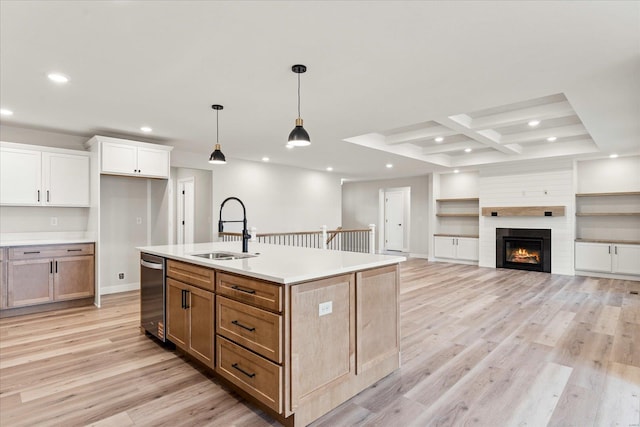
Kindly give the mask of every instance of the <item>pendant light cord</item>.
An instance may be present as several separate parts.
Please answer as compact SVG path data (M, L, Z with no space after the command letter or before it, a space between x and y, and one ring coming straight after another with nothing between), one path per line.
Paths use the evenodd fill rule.
M218 123L219 112L220 111L216 110L216 144L219 144L219 121Z
M298 75L298 118L302 117L301 116L300 111L300 73L296 74Z

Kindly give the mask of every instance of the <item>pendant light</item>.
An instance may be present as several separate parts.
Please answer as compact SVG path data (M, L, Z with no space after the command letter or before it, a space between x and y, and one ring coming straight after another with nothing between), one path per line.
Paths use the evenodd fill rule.
M223 109L222 105L215 104L211 106L216 112L216 144L213 151L210 156L209 163L214 164L226 164L226 159L224 155L221 151L218 137L219 135L218 128L219 130L218 120L218 116L219 110Z
M300 74L305 73L307 69L305 65L298 64L293 66L292 67L292 71L298 75L298 116L295 127L289 135L288 142L287 146L292 146L296 147L307 146L311 144L309 135L303 126L303 121L300 115Z

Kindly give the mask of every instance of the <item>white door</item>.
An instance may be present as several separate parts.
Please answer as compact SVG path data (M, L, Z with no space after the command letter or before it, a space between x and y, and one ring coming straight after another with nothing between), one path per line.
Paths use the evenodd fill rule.
M455 237L438 236L434 236L434 254L436 258L456 258Z
M41 153L37 151L25 150L9 148L0 148L0 204L29 206L27 205L40 205L43 199L43 195L41 191Z
M144 147L138 147L137 154L137 166L139 174L149 176L163 177L165 178L169 176L169 152L167 151Z
M614 255L613 272L618 273L640 275L640 245L622 244L615 244L613 247Z
M388 250L402 251L404 248L404 200L402 191L395 191L391 192L385 192L385 249Z
M90 159L88 156L44 152L43 157L44 185L43 184L44 198L44 204L51 206L90 206L90 200L89 175Z
M575 269L583 271L608 272L611 272L612 262L612 258L611 254L613 245L605 243L575 242Z
M195 202L194 193L195 188L194 181L194 177L189 177L191 178L179 179L177 185L177 212L178 244L194 243L194 233L195 211L194 206Z
M125 144L111 143L104 142L101 146L102 153L101 166L101 171L104 173L131 174L137 174L137 147Z
M458 259L472 261L479 261L479 239L475 238L459 238L455 237L456 245L456 256Z

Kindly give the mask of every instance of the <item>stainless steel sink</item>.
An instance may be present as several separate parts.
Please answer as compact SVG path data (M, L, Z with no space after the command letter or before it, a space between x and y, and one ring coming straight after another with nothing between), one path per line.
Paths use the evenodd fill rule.
M217 251L213 252L198 254L190 254L193 256L204 258L212 260L228 260L241 259L255 257L258 255L246 253L237 253L221 251Z

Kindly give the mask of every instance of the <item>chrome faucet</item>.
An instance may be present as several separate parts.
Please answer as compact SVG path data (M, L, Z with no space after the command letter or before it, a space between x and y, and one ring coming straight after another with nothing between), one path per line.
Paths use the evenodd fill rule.
M218 229L219 233L223 232L224 228L223 224L229 222L243 222L242 241L242 252L247 253L248 251L248 242L251 237L252 236L248 233L247 226L246 211L245 206L241 200L236 197L227 197L222 203L220 207L220 212L219 216ZM228 200L235 200L241 204L243 211L243 220L232 220L222 221L222 209Z

